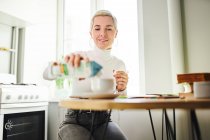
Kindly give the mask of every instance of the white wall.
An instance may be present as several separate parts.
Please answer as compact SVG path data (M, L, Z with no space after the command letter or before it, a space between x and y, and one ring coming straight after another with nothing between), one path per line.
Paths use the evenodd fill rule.
M210 54L210 15L209 17L210 9L210 1L208 0L185 0L184 2L185 32L185 55L187 67L187 72L210 72L210 62L209 64L210 57L209 52ZM210 112L209 110L197 110L197 115L199 120L202 138L204 140L208 140L210 139L210 135L208 131L210 128L209 120Z
M16 0L1 0L0 3L0 11L2 11L8 14L24 20L29 22L32 24L48 22L54 22L55 13L55 9L54 9L56 5L55 0Z
M208 0L185 0L185 19L186 31L185 29L186 35L186 52L187 64L188 72L210 72L210 64L208 60L209 60L210 44L210 15L209 17L210 9L210 1Z
M143 15L144 35L144 39L145 61L145 77L146 93L155 93L160 92L162 93L171 92L172 88L171 77L171 73L170 54L169 35L168 24L167 5L167 1L165 0L143 0Z

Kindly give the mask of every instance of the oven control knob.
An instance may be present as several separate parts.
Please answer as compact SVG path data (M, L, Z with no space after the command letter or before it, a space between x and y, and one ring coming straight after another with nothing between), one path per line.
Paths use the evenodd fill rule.
M38 99L40 97L37 95L36 94L35 99Z
M22 95L19 95L18 98L18 100L21 100L22 99Z
M33 99L35 97L32 95L31 94L30 99Z
M6 98L6 100L10 100L11 99L11 95L7 95Z
M28 99L28 96L26 95L25 94L24 99Z

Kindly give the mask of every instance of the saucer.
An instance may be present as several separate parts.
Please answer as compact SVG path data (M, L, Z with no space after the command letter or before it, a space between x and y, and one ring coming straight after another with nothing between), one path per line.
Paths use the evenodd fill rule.
M121 94L111 93L98 93L88 92L84 94L81 94L77 96L77 94L75 94L71 96L68 97L73 98L90 99L113 99L119 96Z

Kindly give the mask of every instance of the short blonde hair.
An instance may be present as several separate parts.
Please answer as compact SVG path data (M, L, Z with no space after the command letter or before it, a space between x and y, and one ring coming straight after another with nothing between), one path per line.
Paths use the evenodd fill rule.
M117 31L117 19L116 18L110 11L106 10L100 10L96 12L91 19L90 24L90 32L92 30L94 22L95 17L100 16L108 16L112 18L114 25L114 26Z

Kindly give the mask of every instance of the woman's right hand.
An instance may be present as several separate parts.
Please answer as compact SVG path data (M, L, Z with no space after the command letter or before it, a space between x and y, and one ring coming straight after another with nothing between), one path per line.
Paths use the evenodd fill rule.
M70 55L66 55L64 59L66 60L64 61L74 67L79 67L80 65L80 61L83 60L87 62L90 60L87 58L87 56L77 53L78 54L72 53Z

